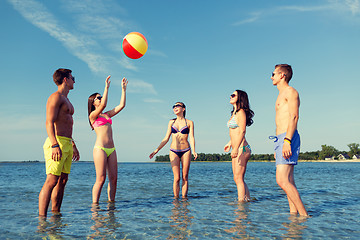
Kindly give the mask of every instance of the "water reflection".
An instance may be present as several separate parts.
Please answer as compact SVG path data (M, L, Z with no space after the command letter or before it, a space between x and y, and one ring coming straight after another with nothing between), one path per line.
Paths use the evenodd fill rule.
M107 205L107 209L105 210L101 210L100 206L97 204L93 204L91 209L92 213L92 218L90 218L94 221L94 225L91 226L91 230L95 231L90 235L89 234L88 239L99 238L108 238L111 236L116 237L116 231L120 226L121 228L121 224L117 222L115 213L117 212L114 202L109 202Z
M64 224L61 215L59 214L60 215L55 215L51 216L48 220L44 217L39 217L38 231L37 232L41 234L43 233L45 235L42 239L64 239L64 230L67 225L68 224Z
M282 239L302 239L303 231L303 230L307 228L307 226L304 226L303 223L305 223L307 221L308 217L304 217L296 215L290 215L289 220L289 222L285 222L282 224L285 228L287 230L286 234L283 234Z
M188 229L191 224L191 221L193 217L190 215L190 211L187 207L191 204L190 203L188 199L174 199L173 204L174 206L171 211L173 213L170 217L170 225L172 229L167 239L189 239L189 238L191 234L192 233L190 229Z
M235 235L231 238L234 239L248 239L250 238L248 233L247 228L251 223L248 219L248 213L250 212L249 207L249 203L247 202L238 202L234 211L235 216L235 220L231 223L235 226L224 230L228 233L232 233Z

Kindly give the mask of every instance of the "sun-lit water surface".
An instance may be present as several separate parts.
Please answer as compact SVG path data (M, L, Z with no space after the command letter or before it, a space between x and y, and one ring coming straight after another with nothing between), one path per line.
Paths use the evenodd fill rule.
M38 219L38 195L45 179L44 163L0 163L0 235L1 239L133 239L307 239L358 239L360 222L360 163L300 163L295 169L295 177L299 191L311 218L303 218L289 214L286 196L276 184L274 163L249 163L246 178L251 194L255 200L249 203L238 204L236 200L236 189L232 178L231 163L192 163L189 178L189 198L185 200L174 200L172 196L172 173L169 163L119 163L119 172L118 189L115 203L106 203L106 188L102 193L100 205L96 207L91 206L91 189L95 179L94 163L88 162L74 163L68 182L62 207L62 216L54 216L50 213L46 221Z

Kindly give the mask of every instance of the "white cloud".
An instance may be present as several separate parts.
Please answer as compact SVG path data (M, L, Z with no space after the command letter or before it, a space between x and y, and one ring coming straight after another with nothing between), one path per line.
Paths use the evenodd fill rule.
M109 10L115 12L120 13L123 15L127 14L127 10L123 8L116 4L112 4L112 0L98 1L100 0L80 0L82 1L76 0L62 0L63 6L66 10L75 14L82 13L86 13L89 15L104 14L108 14ZM109 8L109 4L111 4L111 8L110 10Z
M68 11L71 12L75 13L84 12L88 12L90 16L91 15L99 13L104 13L105 15L106 11L105 7L102 3L102 1L90 0L84 0L80 1L76 0L62 0L64 8Z
M160 51L149 49L147 54L150 54L156 56L167 58L168 56L164 53Z
M254 12L250 13L249 17L234 23L231 25L236 26L252 23L257 21L266 16L277 14L282 11L305 12L322 12L327 11L346 12L351 12L354 16L360 13L360 0L328 0L325 4L316 6L301 6L297 5L283 6L276 7L272 9L261 10Z
M149 103L161 103L164 101L160 99L148 98L147 98L143 100L144 102Z
M329 5L322 5L318 6L281 6L277 8L277 11L283 11L285 10L299 12L310 12L319 11L323 11L331 9L333 9L333 6Z
M254 12L249 15L251 15L250 17L237 22L233 23L234 26L237 26L245 24L254 22L256 21L261 17L262 13L263 12Z
M129 62L132 61L128 58L124 58L126 57L122 58L121 58L114 60L116 62L122 66L127 69L136 71L137 69L137 67Z
M153 85L149 83L142 80L136 79L130 79L127 88L127 92L134 93L145 93L153 95L157 95L157 93ZM117 79L111 78L111 84L118 86L121 86L122 78Z
M131 80L128 85L128 91L134 93L145 93L157 95L157 93L155 89L152 84L146 82L142 80Z
M356 15L360 13L360 1L358 0L345 0L345 2L348 7L354 16L355 15Z
M126 34L123 30L126 26L125 22L124 22L119 19L112 17L89 16L89 15L82 14L77 16L77 22L79 30L83 31L89 34L94 34L98 37L102 39L115 39L120 42L125 34Z
M107 50L114 52L111 48L116 43L121 46L122 38L122 30L126 24L120 19L103 14L105 8L101 7L97 1L91 2L91 4L87 4L89 1L81 3L74 1L74 6L70 9L76 9L80 13L73 17L77 19L71 27L71 31L67 30L63 22L59 22L55 16L41 3L33 0L8 0L21 15L32 24L41 29L60 42L74 55L86 63L91 71L104 73L109 71L110 64L117 63L127 69L136 70L131 62L124 60L115 60L119 58L125 59L127 57L119 55L111 56L111 53L104 55ZM114 50L121 51L120 47ZM88 6L92 6L90 12ZM66 12L64 16L70 16ZM105 40L105 44L101 42ZM70 4L66 3L67 7ZM103 16L99 15L100 12Z

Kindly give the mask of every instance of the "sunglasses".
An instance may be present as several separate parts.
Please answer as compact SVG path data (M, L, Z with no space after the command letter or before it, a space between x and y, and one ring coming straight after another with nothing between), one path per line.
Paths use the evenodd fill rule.
M101 100L102 98L102 96L98 96L94 98L94 102L97 98L97 100Z
M182 107L184 106L177 104L173 106L173 109L177 107L179 107L184 108Z
M236 94L231 94L230 97L232 98L236 97Z
M272 77L274 77L276 73L273 72L272 75ZM285 76L287 75L283 73L284 77ZM281 73L280 71L279 73Z
M69 78L73 80L74 84L75 82L75 77L74 76L70 77Z

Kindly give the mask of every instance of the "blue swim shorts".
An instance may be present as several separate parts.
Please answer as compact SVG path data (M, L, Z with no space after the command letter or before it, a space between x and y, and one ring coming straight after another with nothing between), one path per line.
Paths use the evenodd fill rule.
M292 155L289 159L285 159L282 154L283 145L284 143L284 139L286 136L286 132L281 134L274 137L275 141L274 148L276 160L276 165L284 164L293 165L297 165L298 158L300 151L300 137L298 131L296 130L291 140L291 147Z

